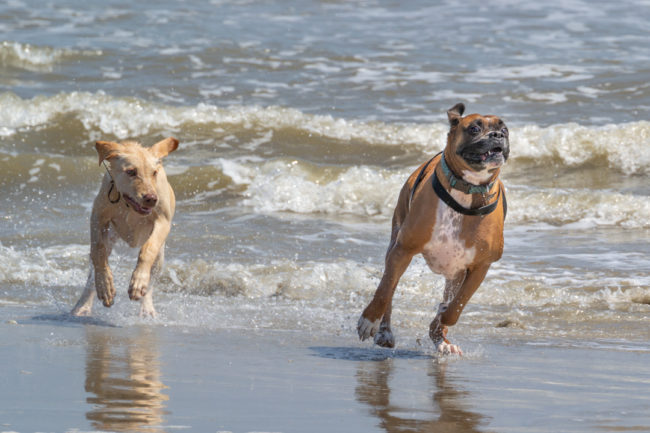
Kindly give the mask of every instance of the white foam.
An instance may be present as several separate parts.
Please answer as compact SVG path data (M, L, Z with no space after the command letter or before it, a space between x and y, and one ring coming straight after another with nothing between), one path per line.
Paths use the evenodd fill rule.
M533 125L511 128L511 153L513 160L522 159L533 159L552 158L560 160L562 164L569 166L578 166L601 158L606 160L611 168L619 169L627 174L650 173L650 146L648 146L648 137L650 137L650 121L639 121L626 124L612 124L596 127L588 127L575 124L568 124L556 125L544 128Z
M372 145L410 147L432 154L443 147L448 127L445 123L425 124L390 124L381 122L350 120L324 115L310 115L291 108L275 107L246 107L236 106L225 108L204 104L191 107L167 106L130 98L117 98L102 93L73 92L49 97L36 97L32 99L22 99L10 93L0 94L0 135L11 136L24 129L43 126L59 115L73 114L89 130L114 135L121 139L144 136L159 131L176 131L186 128L195 129L198 124L206 131L221 132L225 129L240 128L262 132L288 130L313 136L345 141L361 141ZM650 133L650 122L644 121L591 127L574 124L564 124L542 127L535 125L511 126L511 164L521 160L554 159L567 166L577 166L594 161L605 160L611 168L619 170L626 174L650 174L650 147L646 144ZM175 95L165 95L173 99Z
M229 262L218 259L181 259L170 257L155 290L154 300L159 316L152 323L206 329L257 329L296 330L315 333L354 335L359 315L372 297L382 273L382 263L363 264L353 260L340 260L297 262L286 258L260 263ZM649 277L640 272L622 279L617 272L590 272L580 278L562 267L540 267L506 261L495 263L463 316L460 325L454 328L454 336L462 335L470 327L472 334L493 332L495 323L509 317L535 332L545 335L544 329L560 320L572 320L577 312L589 311L590 321L617 323L622 313L641 318L647 310ZM16 250L0 245L0 284L6 287L20 287L0 296L0 305L42 305L68 311L76 300L85 282L88 263L87 246L76 245ZM401 279L394 298L393 323L400 341L427 340L428 326L443 295L444 279L431 273L422 258L417 256ZM123 326L137 325L139 304L129 301L126 292L134 258L115 253L111 258L117 292L116 303L111 309L101 308L97 302L93 314L96 318ZM559 330L554 325L549 328L551 335Z
M513 186L509 186L508 191L508 222L519 223L533 223L544 222L556 225L570 225L574 227L583 229L599 226L618 226L632 228L650 228L650 203L641 196L610 191L586 189L554 189ZM543 212L538 211L543 208Z
M53 66L66 58L80 55L83 56L99 56L103 53L98 50L83 50L61 49L42 46L38 46L17 42L5 41L0 43L0 64L7 66L29 70L43 70L48 71L52 70Z
M567 101L567 97L564 93L550 92L532 92L527 94L527 97L530 99L547 102L553 104L563 103Z
M599 95L603 93L605 93L605 91L591 87L585 86L579 86L575 89L577 90L584 95L591 98L595 98Z
M219 159L214 162L221 170L236 185L245 187L243 204L250 206L257 212L292 212L304 214L346 214L384 219L391 218L402 185L416 167L391 169L366 166L354 166L337 170L329 168L325 170L311 164L295 160L276 160L266 162ZM584 228L603 226L616 226L632 228L650 228L650 203L641 196L608 190L544 188L508 184L508 224L531 224L544 223Z
M203 125L209 128L239 127L247 129L276 130L289 129L339 140L357 140L375 144L402 146L406 143L428 148L433 137L438 148L443 141L447 126L443 125L422 125L412 124L402 125L341 119L323 115L309 115L294 109L273 106L264 108L255 106L221 108L213 105L199 104L194 107L175 107L151 103L136 99L112 97L100 91L96 93L76 92L24 100L10 93L0 94L0 128L4 135L12 135L22 128L45 124L57 115L73 113L83 124L87 130L99 129L106 134L112 134L121 139L146 135L157 130L176 130L184 126Z
M5 247L0 242L0 284L26 284L45 288L54 286L69 285L76 285L82 280L87 269L88 246L74 245L58 246L21 250L17 250L12 247Z
M587 68L574 65L546 64L538 64L532 63L526 65L512 66L484 67L477 71L467 75L465 79L469 81L476 81L489 83L498 82L505 80L520 80L546 78L553 78L560 81L570 81L589 78L592 76Z
M230 177L235 184L246 186L244 204L251 206L258 212L268 212L287 211L299 213L318 213L349 214L369 216L391 216L392 212L402 185L411 170L391 170L365 166L355 166L340 170L333 178L329 172L319 172L317 167L296 161L277 160L259 164L245 164L230 160L221 159L217 161L225 175Z

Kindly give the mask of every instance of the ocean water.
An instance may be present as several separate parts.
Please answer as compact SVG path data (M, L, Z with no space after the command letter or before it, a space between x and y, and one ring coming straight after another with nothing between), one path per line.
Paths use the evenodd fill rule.
M406 176L445 145L447 108L462 100L470 112L501 115L511 129L511 157L502 173L508 196L504 257L493 268L452 331L455 340L472 349L495 340L650 352L650 84L649 3L645 1L461 2L274 2L226 1L147 3L9 0L0 5L0 230L0 308L26 306L52 315L69 311L83 289L88 268L90 208L103 174L93 146L95 140L137 139L147 146L171 134L180 140L180 148L164 161L177 198L177 212L166 249L167 265L155 289L154 302L160 315L153 323L205 329L277 329L327 335L355 336L356 319L371 297L380 278L393 208ZM416 257L398 286L392 319L399 348L428 346L428 328L445 284ZM106 322L125 326L142 322L126 293L137 252L118 247L111 259L118 295L112 310L96 304L95 315Z

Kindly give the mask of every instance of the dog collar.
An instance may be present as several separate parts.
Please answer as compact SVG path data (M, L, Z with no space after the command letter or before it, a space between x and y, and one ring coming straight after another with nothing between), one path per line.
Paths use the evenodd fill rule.
M108 199L111 204L115 204L119 202L122 198L122 194L117 189L113 178L105 162L106 161L102 161L108 175L111 180L110 181L110 186L109 190L107 194ZM113 199L111 197L111 193L112 193L114 189L117 194L117 198ZM125 199L124 202L127 208L130 207L127 201Z
M502 193L501 188L499 188L497 199L490 204L477 208L466 208L459 204L445 189L440 182L437 175L434 170L432 177L432 183L434 191L442 201L455 211L464 215L473 216L486 215L494 211L498 206ZM504 219L507 212L507 206L504 194L503 198L504 206Z
M102 161L103 164L110 179L110 186L109 190L107 194L109 202L112 204L114 204L120 201L121 197L121 193L119 192L115 186L115 183L113 178L107 165L105 161ZM117 193L117 198L115 199L111 199L111 194L114 190L114 188Z
M491 189L495 182L485 185L476 185L468 182L456 176L449 167L445 160L444 151L441 156L441 166L443 173L448 180L451 187L460 191L466 194L478 194L487 195Z
M114 181L111 178L110 184L110 188L107 194L109 202L112 204L114 204L120 201L121 197L121 193L116 189ZM117 193L117 198L115 199L111 199L111 194L114 188ZM128 208L128 203L127 206Z
M507 214L507 202L506 197L502 190L502 186L500 186L497 198L493 203L479 208L469 209L462 206L450 195L442 185L439 180L435 168L432 177L432 184L434 191L439 198L450 207L457 212L466 215L472 216L489 214L495 210L501 198L503 201L504 221ZM409 208L416 190L421 182L425 177L425 173L430 164L441 154L441 162L444 162L444 156L442 151L428 161L421 169L416 179L412 188L409 200Z

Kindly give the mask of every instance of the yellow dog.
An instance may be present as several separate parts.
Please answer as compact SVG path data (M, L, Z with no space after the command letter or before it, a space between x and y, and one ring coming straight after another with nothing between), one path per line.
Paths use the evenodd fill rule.
M162 165L162 159L178 148L178 140L169 137L147 148L132 140L121 143L98 141L96 145L100 166L105 160L110 163L98 194L94 201L90 224L91 239L90 252L91 263L89 276L83 293L70 314L77 316L91 315L95 291L105 307L110 307L114 302L115 290L112 273L108 261L113 246L118 237L125 241L131 248L140 247L137 264L130 281L128 292L131 300L142 300L140 314L144 316L155 316L150 279L162 266L164 259L164 246L175 210L175 197Z

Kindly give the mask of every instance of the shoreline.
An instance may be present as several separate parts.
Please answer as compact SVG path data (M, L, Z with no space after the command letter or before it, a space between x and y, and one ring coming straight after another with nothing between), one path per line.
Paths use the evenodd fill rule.
M468 357L436 360L428 349L381 349L357 342L353 335L332 337L293 331L255 330L210 330L145 324L119 327L91 319L84 322L66 320L64 316L36 314L35 308L2 307L0 311L2 340L0 354L7 362L1 377L4 391L0 405L0 432L164 431L295 432L351 432L452 431L456 432L641 431L650 429L648 352L508 343L500 340L467 344Z

